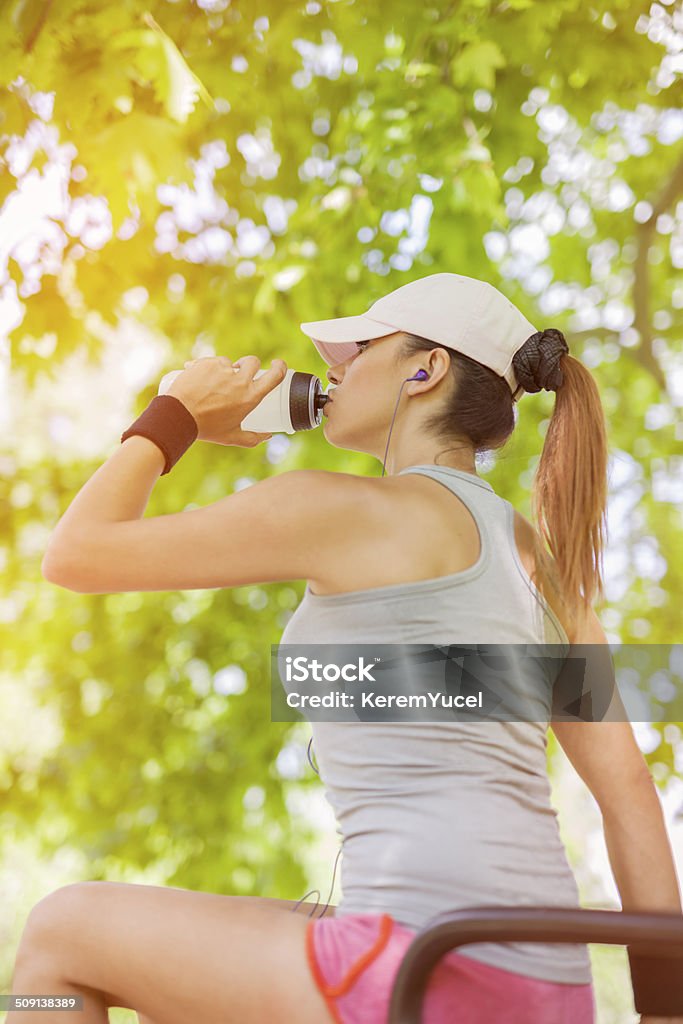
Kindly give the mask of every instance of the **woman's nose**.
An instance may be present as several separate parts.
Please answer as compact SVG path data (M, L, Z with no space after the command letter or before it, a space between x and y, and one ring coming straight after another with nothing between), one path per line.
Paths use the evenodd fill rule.
M328 369L326 375L330 383L337 385L343 380L344 374L347 367L356 356L352 355L345 361L334 365Z

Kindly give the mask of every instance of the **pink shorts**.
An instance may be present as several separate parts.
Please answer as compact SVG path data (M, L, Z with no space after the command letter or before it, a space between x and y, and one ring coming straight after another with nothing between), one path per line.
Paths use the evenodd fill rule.
M306 949L309 964L317 985L325 999L332 1019L337 1024L386 1024L393 984L402 959L417 932L397 923L390 914L362 913L344 915L338 918L313 918L306 928ZM456 948L441 958L430 977L423 1004L422 1024L537 1024L595 1024L593 984L567 984L540 980L492 966L463 955Z

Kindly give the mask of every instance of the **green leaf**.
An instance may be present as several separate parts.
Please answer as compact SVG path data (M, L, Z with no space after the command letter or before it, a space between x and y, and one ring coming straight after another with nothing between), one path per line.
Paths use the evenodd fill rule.
M506 66L506 60L498 44L492 40L486 40L468 45L451 61L451 79L454 85L460 87L481 88L491 91L495 88L495 71L500 68Z
M149 12L144 13L142 20L149 26L149 30L137 29L122 33L112 42L115 49L133 51L132 60L146 78L152 81L156 94L169 116L180 124L184 124L194 109L199 96L212 110L214 105L211 96L199 78L190 68L175 44L163 30Z

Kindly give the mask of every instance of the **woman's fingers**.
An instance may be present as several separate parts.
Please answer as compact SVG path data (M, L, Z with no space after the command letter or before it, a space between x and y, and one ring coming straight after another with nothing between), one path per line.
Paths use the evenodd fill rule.
M272 361L271 366L257 379L252 382L257 391L262 397L283 381L288 371L287 365L285 361L279 358Z
M216 361L226 369L230 369L235 373L242 372L246 383L255 390L259 400L283 381L288 371L287 363L281 358L273 359L270 367L262 372L259 378L255 378L255 374L259 371L261 364L259 357L252 355L246 355L233 362L227 357L223 356L189 360L184 363L184 370L201 361Z
M242 356L231 364L235 370L243 368L246 371L250 371L251 377L260 367L260 359L254 355Z
M254 389L260 399L284 380L288 369L285 360L278 358L273 360L270 367L262 372L261 377L255 378L255 375L260 368L260 359L252 354L236 360L232 365L233 370L242 369L247 380Z

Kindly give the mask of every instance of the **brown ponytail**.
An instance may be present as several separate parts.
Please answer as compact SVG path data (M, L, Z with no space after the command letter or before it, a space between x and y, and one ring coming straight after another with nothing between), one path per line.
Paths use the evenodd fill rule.
M544 540L550 549L557 569L553 570L535 532L534 539L537 562L551 579L555 578L571 621L589 610L595 599L604 600L602 558L607 532L606 524L608 444L604 412L595 380L587 368L570 354L563 354L560 362L564 382L557 388L554 410L546 432L543 448L532 486L534 517Z

